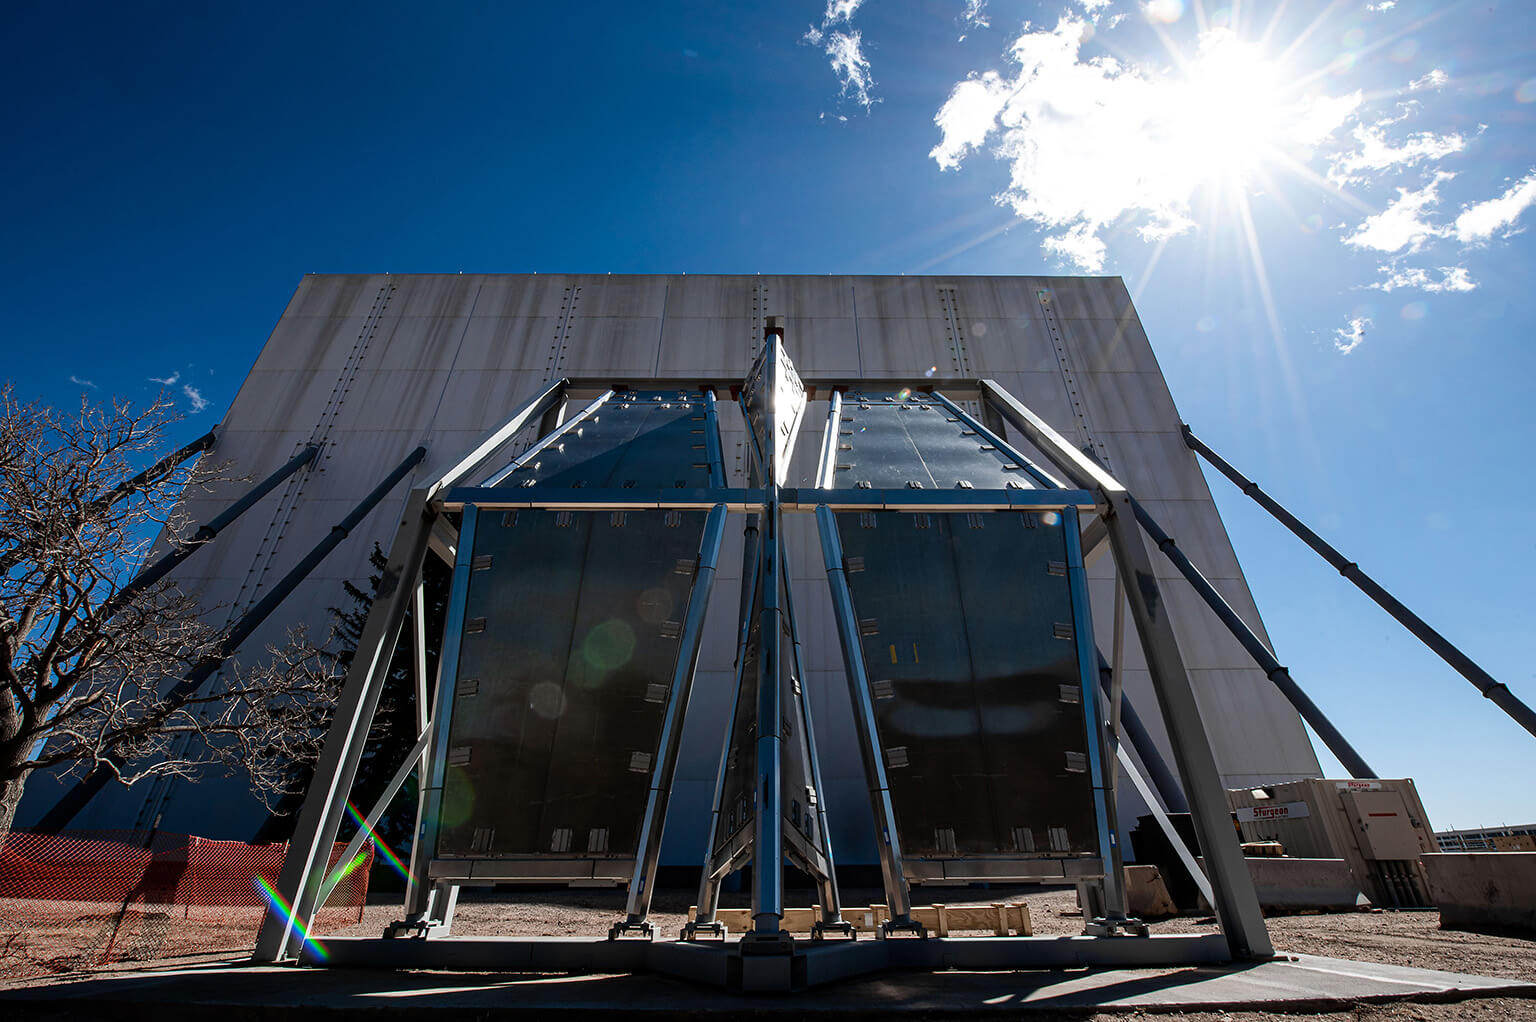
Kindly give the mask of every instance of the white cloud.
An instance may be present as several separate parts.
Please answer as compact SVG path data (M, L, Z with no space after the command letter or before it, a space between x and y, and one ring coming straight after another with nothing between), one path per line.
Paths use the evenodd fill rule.
M819 26L811 26L802 37L803 42L820 47L829 59L830 67L840 84L840 96L850 96L868 111L875 101L870 94L874 83L869 62L862 52L862 33L852 29L852 18L864 0L827 0L823 17ZM833 30L836 25L848 25L849 31Z
M1047 237L1042 244L1045 250L1056 254L1094 273L1102 269L1107 246L1091 227L1085 224L1080 224L1063 233Z
M1334 332L1335 336L1334 343L1336 349L1342 354L1349 354L1362 343L1368 328L1372 326L1372 321L1367 317L1355 317L1350 319L1345 327L1336 328Z
M864 56L861 49L862 38L859 30L849 33L833 32L824 51L830 59L830 66L840 82L840 94L850 96L867 110L872 105L870 90L874 83L869 62Z
M997 198L1020 217L1050 231L1045 247L1091 273L1102 269L1105 251L1102 232L1122 221L1146 237L1168 237L1194 228L1186 210L1195 192L1209 181L1241 176L1256 151L1314 146L1337 130L1361 103L1360 94L1298 101L1282 100L1282 83L1266 81L1255 51L1226 29L1203 32L1187 76L1129 65L1106 55L1083 60L1080 50L1095 29L1086 19L1068 14L1050 31L1027 26L1010 48L1016 74L987 70L957 83L934 119L941 137L929 154L942 170L957 168L970 153L995 138L994 153L1010 165L1009 185ZM1220 87L1233 80L1253 87L1247 91Z
M1397 119L1387 119L1372 125L1358 125L1352 133L1358 145L1354 150L1336 154L1331 160L1327 175L1330 181L1340 185L1363 180L1366 172L1376 172L1411 166L1427 160L1436 161L1465 149L1465 138L1459 134L1437 135L1431 132L1421 132L1408 136L1401 145L1395 146L1388 142L1384 128Z
M1465 244L1486 241L1494 235L1512 226L1525 210L1536 203L1536 169L1512 185L1499 197L1469 206L1457 217L1454 227L1456 237Z
M1446 235L1449 229L1428 223L1421 215L1438 204L1438 186L1455 176L1447 172L1437 172L1431 181L1418 191L1399 187L1397 196L1383 212L1368 217L1343 241L1349 246L1385 252L1420 251L1429 240Z
M180 381L180 375L179 371L175 371L168 378L161 378L153 377L147 378L152 382L157 383L167 387L173 387Z
M853 16L862 4L864 0L827 0L822 24L823 28L840 23L851 23Z
M184 385L182 389L184 394L191 403L192 412L197 413L202 411L208 407L209 403L202 395L199 389L189 385Z
M1433 278L1429 270L1419 267L1398 267L1389 264L1379 267L1384 278L1367 286L1388 293L1400 289L1410 289L1433 293L1446 293L1467 292L1475 289L1477 285L1470 278L1468 269L1461 266L1439 267L1439 279Z
M1416 91L1426 88L1440 88L1449 82L1449 76L1444 70L1436 68L1409 83L1409 91Z
M986 11L987 0L966 0L965 9L961 16L962 23L969 28L986 28L991 26Z
M1315 146L1326 140L1359 108L1363 101L1363 91L1356 91L1336 97L1324 96L1313 97L1304 104L1293 128L1293 136L1296 142L1305 146Z
M93 389L97 389L97 384L93 381L79 377L71 374L68 378L71 383Z
M1384 13L1393 9L1396 5L1396 0L1379 0L1375 3L1370 3L1366 5L1366 9L1371 12L1378 13Z

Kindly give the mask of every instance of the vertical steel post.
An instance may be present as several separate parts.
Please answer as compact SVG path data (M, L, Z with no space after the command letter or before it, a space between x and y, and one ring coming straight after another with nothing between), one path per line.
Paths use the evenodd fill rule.
M753 932L776 937L782 930L783 903L782 896L783 854L782 794L783 719L781 680L781 660L783 633L782 600L782 577L778 553L781 524L777 492L771 476L766 482L759 552L761 568L762 605L760 610L757 708L756 769L752 889Z
M909 887L903 871L900 844L888 782L878 743L878 733L872 698L861 646L856 615L843 567L843 555L835 516L826 505L818 505L816 514L824 561L839 638L843 654L856 731L877 832L879 859L886 896L894 922L910 923L911 902Z
M723 454L718 421L717 399L713 389L704 389L704 399L706 414L706 423L705 436L710 468L710 486L723 489L727 483L723 459Z
M830 488L835 479L842 397L841 392L833 391L829 400L829 410L826 422L825 433L816 475L816 486L823 489Z
M1111 739L1118 743L1120 739L1123 698L1125 593L1122 580L1117 573L1115 580L1112 637L1111 668L1109 696L1109 727ZM1111 794L1116 792L1117 764L1112 764L1110 782Z
M725 527L726 504L713 506L705 523L700 545L698 568L681 634L678 657L669 689L658 746L657 762L653 772L637 848L636 866L628 891L625 920L619 927L644 925L649 911L682 733L698 658L703 629Z
M434 909L440 913L447 909L440 902L434 906L434 886L429 877L430 864L436 850L446 768L453 696L456 685L471 574L478 510L472 503L464 506L439 664L438 682L431 717L430 741L424 763L421 808L414 845L421 850L413 855L418 866L411 879L406 907L407 923L427 923Z
M1071 593L1089 766L1101 858L1104 864L1103 898L1106 925L1112 933L1126 918L1127 909L1121 849L1119 845L1115 804L1103 724L1099 712L1099 687L1097 683L1097 650L1094 642L1086 575L1083 563L1077 508L1069 507L1062 511L1062 527L1065 539L1069 589Z
M317 905L317 896L383 686L383 674L387 671L427 550L433 515L424 488L411 493L390 549L390 555L356 649L309 792L304 801L279 881L278 891L293 909L286 916L269 911L264 920L253 957L257 961L275 961L295 955L299 941L296 926L303 932L311 925Z
M415 645L413 663L415 690L415 717L418 733L427 733L431 719L427 679L426 656L427 640L425 586L419 582L414 595L413 608L413 638ZM423 756L418 758L418 788L417 807L406 880L405 903L413 901L415 889L420 886L420 878L430 857L425 855L418 838L425 806L428 767L430 762L431 746L429 734L427 748ZM440 656L438 673L441 677L442 661Z
M1154 687L1158 694L1175 761L1187 792L1199 843L1205 853L1216 897L1215 908L1232 957L1239 959L1267 958L1274 954L1251 878L1232 824L1225 794L1168 612L1138 527L1129 494L1115 478L1072 446L1017 399L990 380L982 380L983 395L1077 486L1097 492L1101 501L1099 512L1106 524L1117 570L1121 574Z
M835 861L827 818L825 792L820 774L813 718L810 702L810 686L804 671L792 594L792 581L786 549L781 544L780 557L784 586L785 612L791 639L793 674L799 681L798 700L809 759L810 783L815 794L816 820L821 850L826 862L826 874L816 878L821 898L822 922L828 924L842 924L840 896L835 870Z
M731 753L729 723L719 759L703 866L697 898L696 922L713 924L718 900L720 875L729 863L714 863L714 852L719 834L720 810ZM751 593L758 583L758 563L751 560L744 565L743 592L746 605L739 615L739 623L735 678L735 695L728 720L735 721L744 691L744 663L750 624Z
M1268 958L1274 954L1252 881L1231 818L1226 797L1172 625L1127 494L1120 488L1104 493L1110 505L1104 510L1117 569L1124 579L1132 615L1159 700L1176 763L1187 793L1199 843L1206 857L1217 898L1215 908L1234 959Z

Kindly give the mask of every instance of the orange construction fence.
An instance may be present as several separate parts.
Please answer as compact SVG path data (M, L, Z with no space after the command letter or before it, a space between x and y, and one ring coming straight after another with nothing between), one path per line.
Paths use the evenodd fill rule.
M269 902L257 878L275 886L287 849L286 843L259 845L154 831L116 830L80 830L48 835L13 830L0 845L0 967L18 976L98 968L113 962L160 960L223 952L233 955L250 952ZM315 920L320 932L361 922L374 850L370 841L332 893ZM345 850L337 843L329 859L333 869Z

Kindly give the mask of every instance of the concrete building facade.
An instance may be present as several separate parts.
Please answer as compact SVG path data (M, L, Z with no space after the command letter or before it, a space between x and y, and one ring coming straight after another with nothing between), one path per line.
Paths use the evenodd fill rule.
M364 582L373 543L387 543L410 486L450 465L552 379L569 378L635 386L654 381L739 383L761 344L766 316L784 317L786 347L813 393L787 486L813 484L830 383L856 381L869 393L933 385L961 400L967 381L992 378L1120 477L1261 637L1261 620L1204 478L1180 435L1180 418L1124 284L1119 278L802 276L374 274L304 276L219 427L212 459L251 479L264 478L309 443L322 443L322 454L177 571L179 584L202 597L216 623L234 619L254 603L415 446L426 445L428 456L244 646L241 659L254 659L299 623L323 635L330 607L343 603L342 581ZM1224 784L1239 787L1319 776L1319 765L1299 716L1156 549L1154 557ZM855 744L834 737L852 727L849 703L820 553L810 516L790 516L785 530L835 843L844 862L872 862L871 821ZM683 743L663 862L698 863L732 689L742 530L728 527ZM105 790L74 822L75 827L148 826L215 837L250 838L267 814L236 780ZM1167 743L1135 637L1126 643L1126 689L1167 756ZM1110 649L1115 582L1108 556L1090 565L1095 628L1102 649ZM747 485L741 412L721 393L721 422L729 486ZM184 509L194 523L214 517L250 483L189 495ZM38 778L17 823L42 814L60 789ZM1142 809L1132 792L1125 792L1120 817L1128 827ZM536 438L526 434L507 444L506 461Z

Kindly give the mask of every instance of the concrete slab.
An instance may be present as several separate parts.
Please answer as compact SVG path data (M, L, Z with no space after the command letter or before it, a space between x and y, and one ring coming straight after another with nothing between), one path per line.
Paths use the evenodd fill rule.
M273 1018L286 1011L303 1011L306 1018L345 1017L365 1013L378 1018L430 1010L435 1020L498 1016L572 1018L610 1011L670 1018L799 1017L811 1012L844 1018L901 1016L928 1019L970 1018L977 1015L1112 1011L1273 1010L1295 1012L1332 1010L1367 1002L1464 1000L1479 997L1536 997L1536 984L1309 956L1258 964L1152 969L890 972L783 997L735 994L652 975L581 975L324 969L230 964L104 976L0 992L0 1011L9 1019L110 1017L116 1022L218 1012L222 1022Z
M1428 853L1421 858L1428 876L1432 899L1440 910L1443 927L1458 929L1501 929L1536 932L1536 852Z

